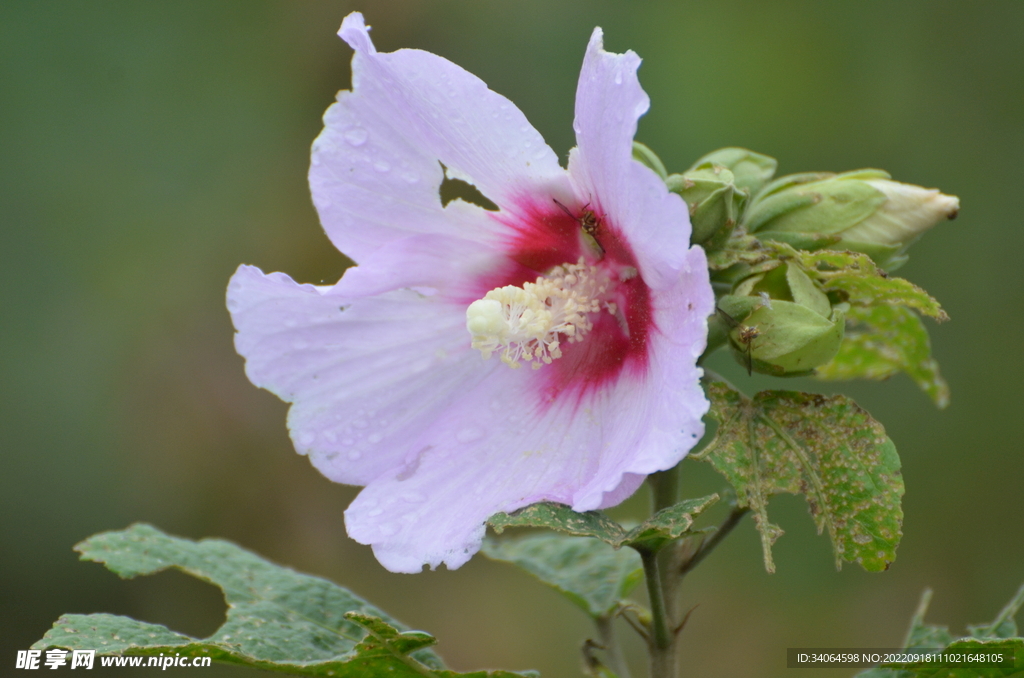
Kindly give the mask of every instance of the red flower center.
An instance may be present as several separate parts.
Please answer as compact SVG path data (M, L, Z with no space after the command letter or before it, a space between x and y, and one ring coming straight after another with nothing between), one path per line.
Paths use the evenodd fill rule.
M531 198L520 202L517 214L495 213L493 217L512 229L513 234L503 246L508 255L507 264L481 277L480 288L485 292L507 286L521 287L564 267L581 261L595 269L608 281L598 300L602 309L587 316L593 327L576 342L560 341L560 357L541 369L544 382L543 398L547 403L572 395L577 401L624 376L643 377L648 367L648 339L655 330L650 291L638 269L636 258L621 232L596 203L583 204Z

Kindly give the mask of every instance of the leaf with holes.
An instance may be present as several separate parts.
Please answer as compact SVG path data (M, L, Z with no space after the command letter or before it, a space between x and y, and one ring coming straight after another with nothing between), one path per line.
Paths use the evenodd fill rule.
M825 365L817 368L815 375L818 379L835 380L862 378L880 380L886 379L901 371L908 374L939 408L947 407L949 400L949 387L940 374L938 364L932 357L928 333L918 315L911 309L899 306L882 305L870 307L852 307L846 316L847 327L845 337L835 358Z
M112 655L208 657L216 661L305 676L364 677L421 677L451 678L457 676L504 678L524 675L505 672L456 673L445 669L440 659L429 647L437 641L427 633L408 629L362 599L331 582L275 565L227 541L209 539L196 542L170 536L148 525L136 524L125 530L98 534L75 546L85 560L101 562L124 579L174 568L222 588L228 607L225 623L208 639L196 639L157 625L109 614L63 615L33 648L96 649L100 655Z
M743 233L734 233L721 247L710 249L707 255L709 269L713 271L723 271L739 264L753 266L776 258L776 251L754 237Z
M622 542L634 548L656 551L669 542L679 539L689 534L695 518L701 513L719 500L719 494L714 494L701 498L685 500L661 510L630 531Z
M771 496L781 493L804 494L819 532L827 531L832 541L837 568L845 561L860 563L868 571L885 570L894 559L901 532L902 513L900 501L904 491L898 454L881 425L845 396L826 396L788 391L764 391L749 399L723 382L706 383L711 409L708 416L719 425L711 444L694 457L711 463L736 489L738 506L750 506L761 536L766 570L775 571L770 548L783 531L768 520L767 503Z
M695 517L718 500L718 494L683 501L662 510L636 527L628 531L599 511L576 512L566 505L549 502L542 502L525 507L510 514L500 513L491 517L488 522L498 534L510 527L543 527L570 535L596 538L616 548L624 545L651 550L657 550L666 543L687 535Z
M911 308L940 321L948 320L948 316L937 301L921 288L904 279L889 276L873 262L868 255L849 251L819 250L810 252L797 250L781 242L765 242L765 246L775 251L778 259L796 259L808 274L819 283L824 291L838 294L841 301L845 301L854 306L875 306L884 304Z
M510 539L489 539L484 542L483 551L489 558L515 564L557 590L594 618L607 617L617 608L620 602L643 578L642 564L639 555L631 549L617 549L597 539L546 533L537 533Z

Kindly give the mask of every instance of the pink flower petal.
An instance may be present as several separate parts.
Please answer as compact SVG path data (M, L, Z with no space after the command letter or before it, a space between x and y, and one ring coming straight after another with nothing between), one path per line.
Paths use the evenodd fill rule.
M620 500L638 486L638 477L666 466L655 450L639 463L633 457L634 443L659 423L649 419L654 410L638 413L630 407L631 389L594 395L581 410L572 403L558 403L546 409L536 402L533 384L536 374L503 369L491 374L427 427L417 442L417 460L369 483L345 513L349 536L372 547L382 565L395 572L418 572L424 564L457 568L478 551L486 518L500 511L510 511L545 499L568 504L581 511L601 506L606 495ZM677 449L669 463L679 458ZM702 427L691 432L699 437Z
M482 238L488 235L483 224L466 233L441 207L438 190L443 178L440 162L449 168L450 173L473 183L498 206L510 205L509 196L551 184L565 186L566 181L555 154L512 102L487 88L483 81L441 57L415 49L379 54L373 47L361 15L355 12L346 18L338 34L356 50L352 67L353 91L339 93L338 101L325 113L325 128L314 144L310 180L315 203L328 236L339 249L358 261L380 246L396 238L423 232ZM500 224L489 221L492 230Z
M255 267L241 266L228 287L228 304L237 330L235 347L246 359L246 372L251 381L293 404L287 420L297 450L306 455L325 476L337 482L362 485L407 463L414 439L461 395L467 384L475 383L503 365L485 362L466 344L464 310L438 299L427 298L411 290L401 290L369 298L345 298L329 288L298 284L282 273L265 274Z
M593 201L605 212L633 247L646 283L655 289L673 278L687 254L691 232L688 211L684 202L678 195L671 193L653 171L632 159L632 142L636 132L638 119L649 109L649 98L640 86L636 73L641 61L635 53L613 54L603 50L602 33L598 27L593 33L586 54L577 89L575 128L578 146L570 155L570 172L584 201Z

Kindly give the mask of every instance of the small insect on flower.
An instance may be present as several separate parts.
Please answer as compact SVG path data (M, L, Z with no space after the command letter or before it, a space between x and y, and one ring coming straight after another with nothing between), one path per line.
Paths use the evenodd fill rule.
M748 372L748 376L752 376L753 358L752 359L753 343L760 335L761 331L756 325L748 326L738 321L720 308L716 306L716 312L723 317L728 325L732 328L737 329L737 342L745 347L746 366ZM764 306L771 308L770 302L766 294L762 292L762 301Z
M704 251L691 245L687 206L655 172L632 158L637 120L650 104L636 77L638 55L605 52L599 28L587 47L576 95L576 139L566 167L514 104L453 63L422 50L376 51L360 13L345 18L339 35L354 49L351 91L342 91L324 116L325 128L314 143L309 177L315 206L331 242L356 262L334 286L300 285L286 275L242 265L230 281L227 301L249 378L292 404L287 420L294 446L332 481L364 487L344 514L350 537L372 547L381 564L394 572L418 572L424 565L460 567L480 548L488 517L541 501L556 501L582 512L618 504L635 491L648 474L674 467L701 437L707 408L696 361L706 347L707 323L715 304ZM471 183L496 209L457 199L442 202L440 189L447 177Z
M601 224L600 218L596 215L594 211L589 209L590 202L584 205L580 214L576 215L566 206L558 200L553 198L553 202L567 215L578 223L582 232L592 247L599 257L603 257L605 251L600 242L597 236L598 230Z

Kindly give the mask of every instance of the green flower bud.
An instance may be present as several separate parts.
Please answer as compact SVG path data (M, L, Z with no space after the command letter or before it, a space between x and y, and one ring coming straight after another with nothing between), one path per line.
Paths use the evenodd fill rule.
M868 254L882 267L893 270L906 261L905 250L924 232L943 219L955 219L959 208L958 198L941 193L937 190L892 181L887 173L879 170L860 170L841 174L811 173L783 177L767 185L751 204L744 216L744 227L759 238L784 242L800 249L811 250L823 248L847 249Z
M748 194L736 188L733 172L720 165L705 163L682 174L674 174L667 177L666 182L668 189L681 195L689 207L692 230L691 242L713 248L719 246L726 240L738 221Z
M740 190L746 190L749 195L756 195L773 176L777 167L777 162L774 158L741 148L728 147L714 151L702 157L692 166L691 170L707 165L719 165L731 171L734 177L734 184Z
M632 152L633 159L638 161L645 165L657 173L662 180L666 179L668 175L665 166L658 156L648 147L640 142L633 141Z
M737 285L732 294L724 296L718 301L719 310L734 324L729 333L729 339L735 358L750 370L777 376L799 376L809 374L813 369L830 361L837 353L844 337L846 304L831 305L828 298L799 267L781 262L776 268L749 278Z

